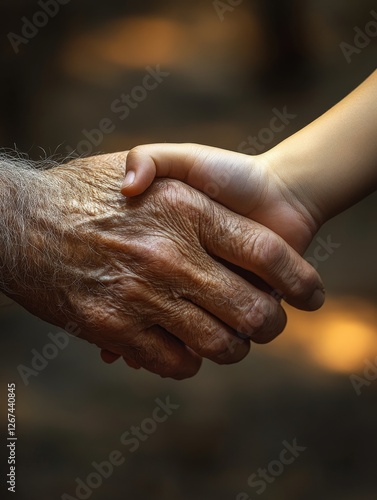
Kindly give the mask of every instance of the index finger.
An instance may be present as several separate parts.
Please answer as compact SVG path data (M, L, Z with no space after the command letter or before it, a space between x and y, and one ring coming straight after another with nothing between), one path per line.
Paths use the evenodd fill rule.
M260 224L233 213L224 207L214 203L212 210L207 211L207 220L202 224L201 242L207 252L235 265L253 273L265 281L274 290L271 294L277 299L283 298L291 305L300 309L309 311L318 309L323 305L325 298L323 283L315 269L306 261L279 236Z

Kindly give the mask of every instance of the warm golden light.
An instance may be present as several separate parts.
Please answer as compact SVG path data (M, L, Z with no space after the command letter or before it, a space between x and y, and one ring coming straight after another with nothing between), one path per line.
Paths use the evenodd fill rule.
M273 349L278 349L286 355L299 352L308 360L326 369L338 372L353 373L363 369L365 359L374 359L377 353L377 308L371 304L357 299L345 298L347 299L328 299L322 310L314 313L305 313L288 307L288 326L281 339Z
M64 47L60 59L61 67L65 73L76 78L92 81L96 81L104 79L111 83L112 76L117 77L120 66L133 69L138 68L144 68L148 65L157 64L168 66L173 63L176 57L175 52L179 50L181 33L179 24L165 19L157 18L130 17L109 22L101 28L87 32L80 33L70 38Z
M106 61L123 66L140 68L150 64L160 64L166 66L172 65L177 57L177 53L182 43L182 28L178 22L162 18L130 18L122 19L113 22L103 29L95 36L91 36L87 41L91 48L100 61Z
M311 343L310 353L315 360L326 368L337 371L346 372L358 370L361 365L363 360L370 357L372 353L374 354L377 339L375 329L361 321L350 317L349 319L335 315L328 319L315 341Z
M256 19L239 8L229 19L228 23L221 23L212 11L199 13L194 22L179 20L166 17L148 16L132 16L111 20L99 28L74 34L62 49L59 62L64 72L72 77L93 81L103 80L106 76L108 81L122 69L143 69L149 65L160 65L165 68L173 67L177 70L192 77L192 70L196 69L199 73L212 74L214 68L221 72L234 65L234 53L245 59L245 63L260 57L260 43L261 33Z

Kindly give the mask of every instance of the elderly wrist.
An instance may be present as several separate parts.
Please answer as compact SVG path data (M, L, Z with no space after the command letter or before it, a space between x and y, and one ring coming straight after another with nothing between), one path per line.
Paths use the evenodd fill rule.
M7 293L18 293L21 288L30 286L33 280L34 274L32 270L36 254L43 253L45 248L44 232L39 221L48 208L48 196L44 189L44 172L24 161L0 158L0 192L1 196L0 207L1 214L0 219L0 289Z

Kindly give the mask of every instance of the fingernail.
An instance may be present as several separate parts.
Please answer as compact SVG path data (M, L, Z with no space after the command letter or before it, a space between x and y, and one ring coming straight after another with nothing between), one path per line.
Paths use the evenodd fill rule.
M309 308L314 311L318 309L324 304L325 300L325 290L323 289L317 289L313 294L311 298L308 303Z
M133 184L133 183L135 179L135 172L133 171L128 171L126 175L122 185L122 189L128 187Z

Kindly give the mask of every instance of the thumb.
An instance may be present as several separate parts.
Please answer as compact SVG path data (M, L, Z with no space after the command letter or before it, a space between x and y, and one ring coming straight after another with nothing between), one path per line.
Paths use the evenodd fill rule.
M152 183L154 179L159 173L159 171L152 155L146 150L147 146L132 149L127 155L126 166L126 174L122 184L121 191L123 195L129 197L136 196L144 192Z
M198 153L194 145L176 144L153 144L136 147L129 152L126 161L126 175L122 185L121 192L126 196L135 196L144 192L152 183L155 177L165 177L185 181L189 173L198 159ZM201 187L193 186L199 189Z
M182 181L194 188L201 191L211 198L239 213L245 213L250 210L250 204L255 202L255 195L259 193L260 173L253 158L243 154L212 147L192 144L153 144L137 147L130 151L127 157L126 168L127 174L122 187L122 193L127 196L134 196L142 193L147 189L156 177L167 177Z

